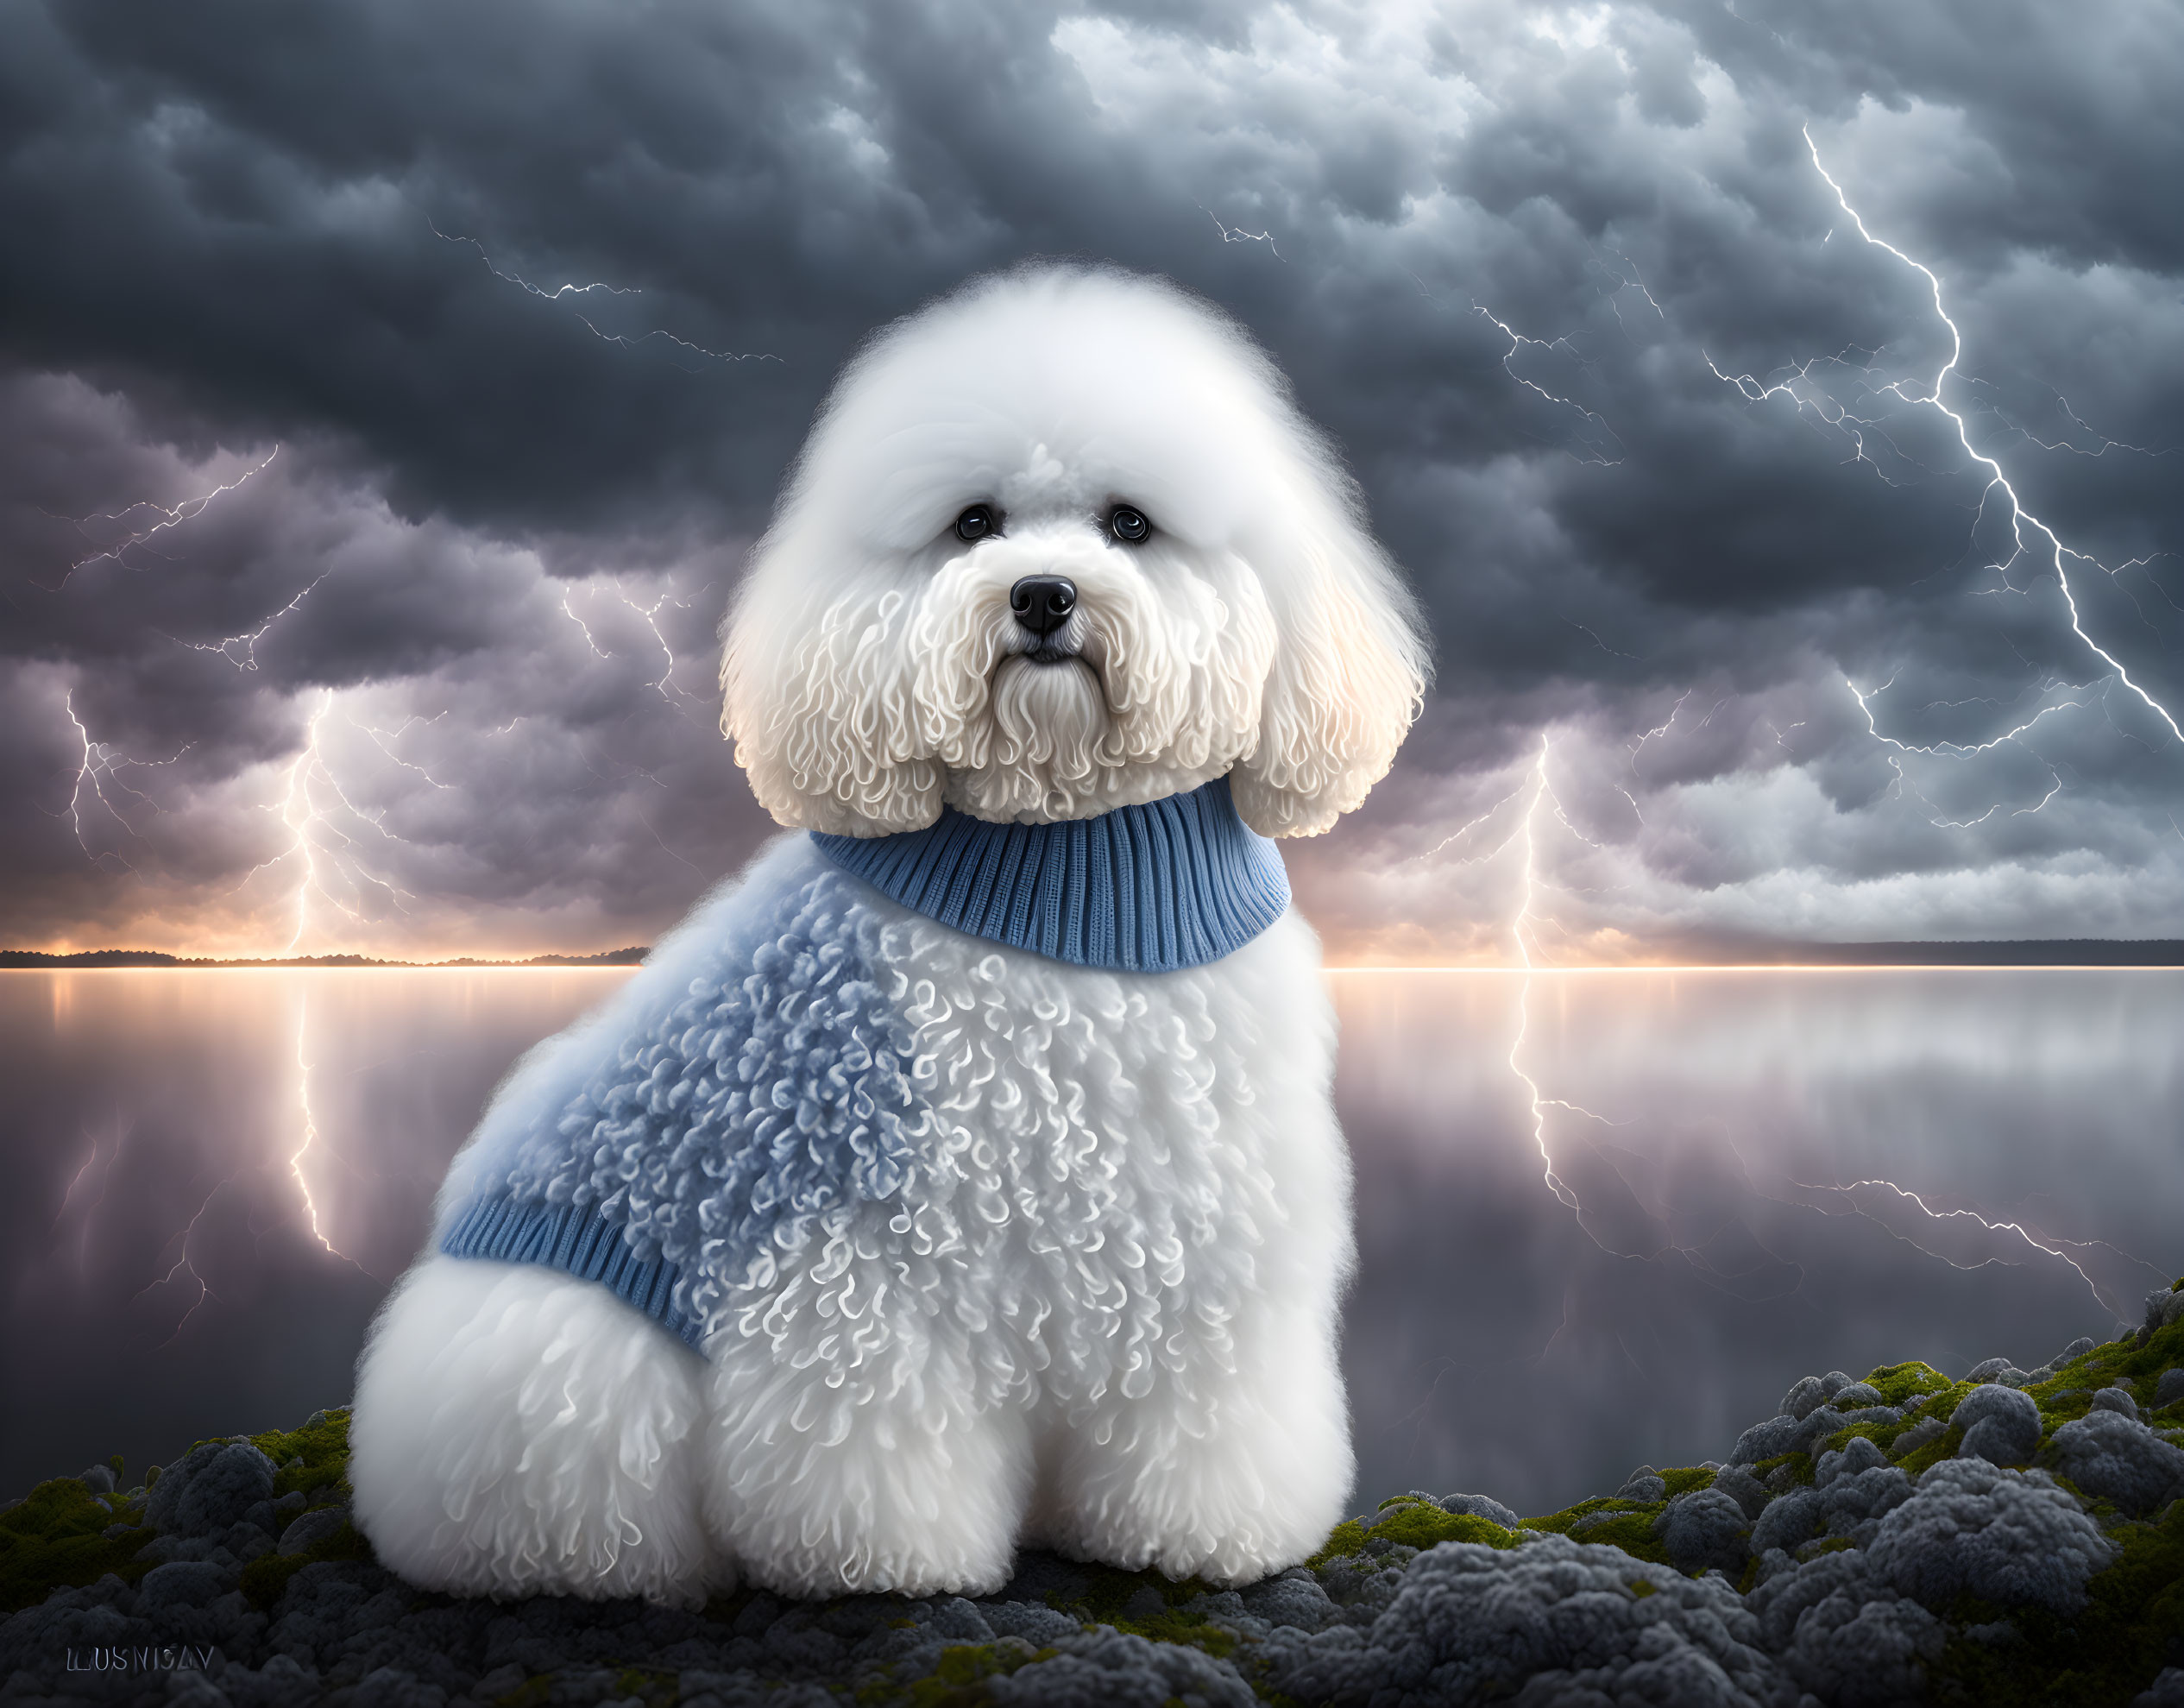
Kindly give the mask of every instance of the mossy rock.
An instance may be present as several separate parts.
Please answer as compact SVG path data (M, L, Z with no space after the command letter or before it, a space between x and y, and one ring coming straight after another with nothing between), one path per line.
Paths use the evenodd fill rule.
M1913 1397L1939 1392L1954 1385L1945 1375L1923 1362L1914 1361L1874 1368L1863 1379L1880 1394L1883 1402L1899 1409Z
M1199 1597L1218 1592L1218 1586L1194 1575L1178 1581L1154 1570L1130 1572L1096 1563L1080 1565L1087 1586L1075 1596L1058 1592L1047 1596L1048 1604L1087 1624L1105 1624L1149 1641L1196 1647L1218 1658L1228 1654L1237 1641L1231 1632L1210 1623L1204 1614L1186 1606ZM1131 1614L1126 1610L1142 1604L1144 1592L1149 1590L1160 1598L1161 1612Z
M1654 1522L1668 1503L1635 1503L1612 1497L1596 1497L1555 1513L1522 1521L1520 1529L1562 1535L1584 1544L1612 1544L1637 1558L1655 1564L1671 1564L1665 1548L1652 1529Z
M134 1585L156 1562L138 1561L135 1556L157 1534L141 1523L146 1491L158 1480L160 1466L147 1471L145 1487L99 1498L78 1478L58 1478L39 1485L26 1499L0 1515L0 1613L36 1604L58 1589L86 1585L110 1572ZM348 1498L349 1411L325 1411L295 1430L266 1432L249 1438L277 1467L274 1496L331 1489L337 1499ZM370 1560L369 1546L349 1527L303 1555L263 1557L244 1568L243 1588L259 1607L270 1608L297 1570L327 1560ZM118 1522L129 1527L110 1539L103 1532ZM110 1462L118 1475L123 1465L117 1454Z
M1503 1549L1517 1546L1517 1535L1490 1521L1472 1514L1453 1514L1408 1495L1383 1502L1379 1514L1370 1525L1358 1519L1346 1520L1331 1532L1320 1549L1306 1562L1312 1570L1319 1571L1333 1560L1364 1554L1369 1543L1377 1540L1423 1551L1444 1541L1473 1542Z
M73 1477L47 1481L0 1516L0 1612L9 1613L40 1603L58 1588L88 1585L110 1572L134 1585L151 1566L136 1562L134 1555L154 1538L155 1532L141 1525L142 1497L108 1496L106 1505L79 1479ZM118 1523L129 1527L110 1538L104 1532Z
M270 1611L283 1596L292 1578L310 1565L343 1561L372 1562L375 1557L368 1541L350 1524L345 1522L340 1529L308 1549L294 1554L267 1554L248 1563L242 1572L241 1588L252 1604L261 1610Z
M988 1645L954 1645L943 1650L935 1669L928 1675L905 1683L897 1681L891 1668L886 1676L859 1688L853 1699L860 1708L981 1708L991 1700L990 1680L1010 1675L1025 1666L1054 1658L1060 1651L1051 1646L1035 1649L1021 1638L1004 1638Z
M2068 1619L2036 1608L2006 1610L2024 1642L1998 1649L1958 1638L1929 1673L1936 1702L1977 1704L1982 1708L2044 1708L2052 1704L2128 1703L2184 1650L2184 1502L2177 1502L2160 1523L2121 1522L2108 1533L2120 1551L2117 1562L2089 1580L2087 1608ZM2005 1617L2005 1611L1967 1602L1947 1610L1959 1628Z
M313 1421L295 1430L267 1432L249 1438L278 1467L274 1487L275 1499L296 1491L307 1494L330 1484L344 1500L350 1493L345 1475L349 1455L348 1434L350 1414L345 1408L317 1414Z

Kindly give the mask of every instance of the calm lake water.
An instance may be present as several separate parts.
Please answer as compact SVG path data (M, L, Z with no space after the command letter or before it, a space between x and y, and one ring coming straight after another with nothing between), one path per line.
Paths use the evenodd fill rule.
M1361 1271L1348 1299L1345 1348L1364 1502L1412 1488L1487 1492L1533 1513L1615 1487L1633 1465L1715 1458L1801 1374L1920 1357L1954 1372L1995 1353L2033 1365L2082 1333L2103 1336L2184 1268L2184 971L1884 970L1331 974L1344 1031L1337 1095L1356 1163ZM0 1496L120 1451L137 1470L198 1438L287 1425L346 1396L370 1312L419 1245L444 1166L513 1058L615 989L626 970L362 971L0 971Z

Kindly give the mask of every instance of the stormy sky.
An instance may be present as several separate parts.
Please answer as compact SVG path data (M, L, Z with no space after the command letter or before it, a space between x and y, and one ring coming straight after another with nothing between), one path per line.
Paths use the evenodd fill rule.
M0 3L0 942L219 953L523 954L647 942L770 833L718 734L714 633L745 554L831 375L867 331L975 273L1045 254L1160 271L1228 308L1268 346L1344 451L1433 621L1439 682L1394 773L1336 833L1286 848L1300 899L1343 961L1654 959L1779 941L2184 936L2184 13L2173 4L1872 0L1591 5L836 3Z

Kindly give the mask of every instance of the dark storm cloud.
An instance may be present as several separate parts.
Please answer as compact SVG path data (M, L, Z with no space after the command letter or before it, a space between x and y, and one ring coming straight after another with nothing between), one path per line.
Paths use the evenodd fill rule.
M1169 8L259 5L11 4L0 94L0 452L5 459L5 860L13 941L329 947L594 946L651 936L765 831L712 727L710 638L741 556L833 371L867 331L974 271L1048 252L1162 271L1230 308L1265 340L1344 450L1434 621L1441 683L1394 775L1342 830L1291 851L1301 894L1344 955L1507 953L1531 861L1533 952L1626 954L1709 938L2184 933L2184 750L2160 710L2184 703L2177 226L2184 32L2172 7L2118 7L2091 21L2049 7ZM1816 167L1805 132L1872 231L1935 269L1966 345L1946 396L2032 511L2097 562L2065 558L2080 638L2042 536L2013 560L2010 509L1926 397L1953 344L1924 275L1860 236ZM131 545L173 505L242 482Z

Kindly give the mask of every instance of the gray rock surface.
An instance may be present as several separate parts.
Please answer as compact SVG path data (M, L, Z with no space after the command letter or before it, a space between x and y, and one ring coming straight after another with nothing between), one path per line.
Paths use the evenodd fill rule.
M2134 1421L2140 1421L2140 1411L2134 1396L2127 1387L2118 1384L2103 1388L2093 1394L2091 1402L2092 1409L2116 1412Z
M146 1521L156 1528L190 1537L206 1537L242 1522L259 1502L270 1503L277 1469L265 1454L246 1441L202 1444L166 1471L150 1490L146 1503Z
M1802 1566L1783 1570L1753 1591L1747 1604L1759 1619L1764 1646L1780 1655L1791 1679L1805 1692L1842 1708L1890 1708L1924 1698L1924 1664L1938 1658L1945 1641L1944 1626L1930 1611L1873 1577L1866 1554L1854 1550L1823 1554Z
M1778 1409L1779 1412L1799 1421L1823 1403L1828 1396L1821 1377L1808 1376L1802 1378L1786 1392Z
M1499 1501L1485 1496L1458 1493L1453 1493L1438 1497L1437 1503L1451 1514L1467 1514L1484 1518L1506 1528L1514 1529L1520 1522L1520 1515Z
M1986 1385L1976 1389L1958 1405L1950 1422L1965 1432L1958 1456L1983 1459L1997 1465L2019 1465L2028 1461L2040 1443L2042 1427L2038 1406L2031 1396L2006 1385Z
M2028 1640L2011 1609L2074 1615L2118 1546L2104 1528L2155 1516L2184 1492L2184 1453L2139 1416L2139 1394L2184 1396L2184 1366L2137 1386L2074 1390L2092 1409L2041 1444L2040 1410L1998 1359L1957 1407L1965 1449L1914 1479L1900 1462L1948 1426L1919 1418L1884 1448L1861 1435L1822 1446L1849 1424L1895 1424L1927 1403L1890 1409L1872 1387L1834 1371L1793 1385L1780 1414L1747 1430L1710 1484L1665 1499L1670 1478L1649 1465L1632 1472L1617 1509L1579 1520L1570 1537L1519 1528L1519 1514L1484 1495L1413 1497L1517 1531L1514 1547L1450 1542L1424 1551L1373 1536L1356 1553L1237 1589L1187 1594L1146 1579L1094 1621L1094 1570L1029 1551L1004 1591L983 1598L865 1597L813 1606L746 1594L702 1613L540 1598L506 1604L420 1594L362 1560L303 1565L267 1609L244 1593L246 1567L269 1554L291 1562L342 1531L348 1515L331 1485L273 1499L273 1464L245 1441L210 1443L176 1464L150 1493L101 1491L110 1509L153 1518L161 1533L139 1553L141 1583L109 1577L0 1621L0 1699L110 1708L276 1708L324 1700L342 1708L472 1708L513 1694L539 1708L675 1700L693 1708L834 1708L939 1695L1038 1708L1168 1704L1240 1708L1276 1692L1308 1705L1526 1704L1533 1708L1872 1708L1925 1700L1928 1668L1985 1649L2004 1657ZM175 1648L212 1656L205 1671L80 1677L60 1665L70 1652ZM1663 1566L1575 1533L1631 1522L1630 1503L1642 1502ZM2172 1670L2138 1699L2149 1708L2184 1708L2184 1670ZM2073 1491L2118 1509L2097 1520ZM1749 1465L1790 1454L1762 1480Z
M1736 1501L1747 1522L1756 1520L1772 1496L1763 1484L1742 1466L1732 1465L1718 1470L1711 1487Z
M2133 1517L2149 1516L2184 1493L2184 1451L2158 1436L2144 1424L2116 1410L2095 1410L2055 1430L2049 1450L2055 1469L2090 1497L2109 1500Z
M302 1554L338 1534L349 1520L346 1508L325 1507L298 1516L280 1532L277 1552L287 1557Z
M1677 1569L1690 1575L1716 1568L1734 1578L1740 1574L1749 1554L1750 1523L1738 1502L1728 1492L1711 1487L1682 1493L1668 1503L1654 1522L1653 1528Z
M1922 1476L1912 1496L1881 1518L1866 1554L1872 1572L1899 1592L1938 1610L1965 1592L2005 1607L2031 1604L2066 1615L2083 1606L2086 1579L2110 1562L2114 1551L2094 1520L2042 1471L2008 1471L1976 1458L1957 1458L1935 1465Z
M1511 1551L1447 1543L1419 1557L1394 1599L1368 1627L1345 1626L1313 1636L1270 1641L1268 1680L1272 1687L1300 1700L1399 1708L1436 1708L1500 1699L1536 1705L1596 1701L1690 1705L1689 1708L1795 1708L1798 1696L1778 1664L1759 1646L1758 1622L1730 1585L1719 1578L1687 1579L1670 1568L1638 1562L1619 1549L1546 1536Z

